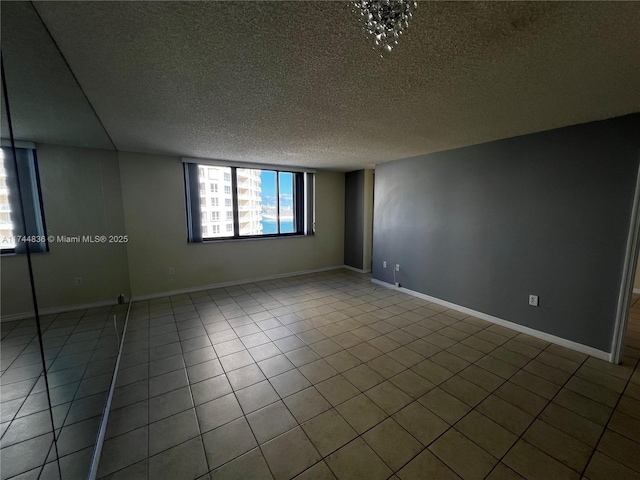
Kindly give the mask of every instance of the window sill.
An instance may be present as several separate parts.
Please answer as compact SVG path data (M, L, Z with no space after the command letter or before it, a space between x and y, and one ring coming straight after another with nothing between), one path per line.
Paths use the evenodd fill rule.
M26 252L22 252L20 253L12 251L8 251L6 252L0 252L0 257L4 258L7 257L14 257L25 256L26 258ZM38 252L30 252L32 256L33 255L39 255L51 252L48 248L46 251Z
M314 237L315 234L287 234L283 235L265 236L243 237L230 237L215 239L206 239L201 242L189 242L189 244L197 245L200 244L209 244L233 242L261 241L264 240L273 240L291 238L301 238Z

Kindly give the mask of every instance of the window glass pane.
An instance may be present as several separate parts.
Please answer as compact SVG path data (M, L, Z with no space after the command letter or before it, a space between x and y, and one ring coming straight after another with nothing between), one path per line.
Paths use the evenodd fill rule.
M290 172L279 172L279 202L280 208L279 212L280 216L280 233L295 233L294 210L293 201L294 187L293 189L294 175Z
M200 209L199 231L192 235L193 241L199 241L197 233L203 239L285 234L296 234L302 222L307 222L305 213L306 183L298 183L301 175L293 172L234 167L221 167L191 164L193 168L190 178L198 171L197 182L191 183L202 193ZM198 218L197 206L190 207L193 212L192 218Z
M9 201L9 193L7 179L7 171L5 167L5 162L8 161L9 155L5 156L4 151L0 150L2 156L0 163L0 247L3 249L11 249L15 248L15 227L11 219L11 207Z
M37 179L37 166L35 156L35 150L16 147L17 165L14 164L13 156L9 148L3 146L0 177L0 231L0 246L5 250L15 248L15 253L26 253L26 242L15 243L15 238L10 238L14 235L23 235L41 237L45 235L43 214L41 208L41 201ZM30 252L42 252L47 251L47 242L30 242L29 246ZM22 192L18 194L18 176ZM22 224L22 216L23 212L26 224ZM22 201L23 211L19 208Z
M220 182L223 182L227 175L231 175L231 167L215 167L207 166L199 168L200 176L199 181L204 192L210 192L209 203L201 204L201 223L203 235L206 238L228 237L232 235L234 231L228 232L226 231L222 232L218 225L214 227L213 222L219 222L220 218L220 210L211 211L209 207L215 207L218 209L220 205L219 198L215 195L218 191L217 186ZM232 211L232 206L226 206L222 208L223 212Z
M275 194L268 193L275 190L275 172L256 169L243 169L239 168L236 170L237 176L238 200L238 209L240 236L259 235L277 233L277 229L275 221L275 213L270 221L268 205L271 200L270 195L275 199Z

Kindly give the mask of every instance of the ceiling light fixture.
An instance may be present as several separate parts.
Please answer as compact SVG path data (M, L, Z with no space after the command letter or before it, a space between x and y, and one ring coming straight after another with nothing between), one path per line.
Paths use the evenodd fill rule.
M381 56L392 51L393 47L398 44L399 38L408 27L409 19L413 18L412 11L417 8L417 2L405 0L356 0L352 2L354 13L360 13L359 21L361 22L366 33L374 38L374 45L373 49L379 51Z

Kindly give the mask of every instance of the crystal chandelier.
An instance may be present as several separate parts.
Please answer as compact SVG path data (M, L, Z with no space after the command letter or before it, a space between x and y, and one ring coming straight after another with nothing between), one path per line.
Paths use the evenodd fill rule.
M374 50L378 50L381 56L392 51L394 45L397 45L399 38L408 27L409 18L412 18L412 10L417 9L417 2L405 0L356 0L352 2L354 13L360 13L360 20L363 24L364 29L366 33L374 38Z

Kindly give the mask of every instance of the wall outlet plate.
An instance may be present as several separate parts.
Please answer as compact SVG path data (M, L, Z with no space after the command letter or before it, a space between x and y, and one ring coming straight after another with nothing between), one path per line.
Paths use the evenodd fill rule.
M385 261L383 261L383 266L382 264L383 268L387 268L387 262Z
M538 307L539 305L539 297L536 295L529 295L529 305L532 306Z
M395 269L396 271L400 271L400 265L398 264L396 264Z

